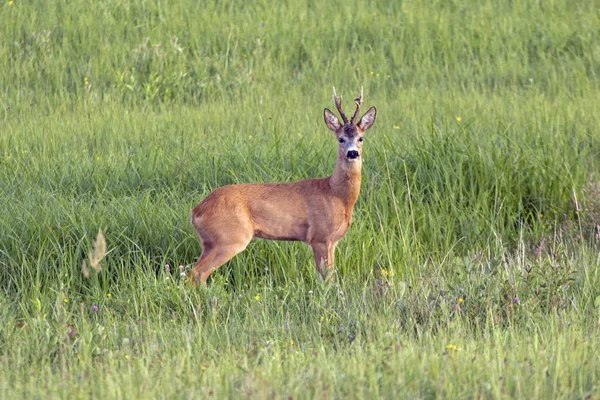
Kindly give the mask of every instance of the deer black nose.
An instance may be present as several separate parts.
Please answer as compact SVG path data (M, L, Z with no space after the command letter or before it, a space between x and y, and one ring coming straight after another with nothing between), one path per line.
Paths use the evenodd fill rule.
M359 152L356 150L351 150L347 152L347 157L350 159L355 159L359 157Z

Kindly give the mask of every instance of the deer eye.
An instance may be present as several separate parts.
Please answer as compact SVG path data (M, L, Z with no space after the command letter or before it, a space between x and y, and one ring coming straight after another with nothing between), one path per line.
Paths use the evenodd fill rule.
M363 137L359 137L358 141L361 142L363 141Z
M345 143L345 142L344 138L339 138L338 141L340 143Z

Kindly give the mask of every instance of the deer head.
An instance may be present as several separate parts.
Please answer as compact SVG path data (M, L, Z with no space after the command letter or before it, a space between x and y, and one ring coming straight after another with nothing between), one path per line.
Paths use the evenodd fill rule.
M333 92L334 102L344 124L341 124L336 115L327 108L324 111L324 119L328 128L334 132L339 143L338 150L338 160L348 163L360 162L362 154L363 133L374 124L376 116L376 108L372 107L362 116L358 122L356 120L363 101L363 89L361 86L360 96L355 101L356 109L351 119L349 121L342 109L342 100L337 94L334 87Z

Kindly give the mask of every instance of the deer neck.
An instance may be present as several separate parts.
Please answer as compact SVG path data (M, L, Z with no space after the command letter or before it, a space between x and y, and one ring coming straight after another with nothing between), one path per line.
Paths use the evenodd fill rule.
M361 167L362 161L358 160L354 162L349 162L345 160L338 158L335 170L329 180L329 182L332 192L343 200L346 206L352 209L359 195L361 182Z

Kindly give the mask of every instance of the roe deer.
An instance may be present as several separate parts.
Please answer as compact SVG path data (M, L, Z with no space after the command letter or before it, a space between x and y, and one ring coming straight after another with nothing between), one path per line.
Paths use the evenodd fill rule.
M362 105L363 91L361 86L360 97L355 100L356 110L349 121L342 110L341 99L333 89L334 102L344 124L328 109L324 108L324 120L328 128L334 132L338 142L338 147L336 168L330 178L312 179L289 183L271 184L237 184L220 187L211 192L192 212L191 221L202 243L202 253L192 270L195 282L205 282L213 271L239 253L243 251L254 237L266 239L293 241L303 241L312 247L317 270L324 279L334 268L334 253L337 243L347 232L352 218L353 208L358 197L361 183L361 159L363 135L375 122L376 109L372 106L357 123L356 118Z

